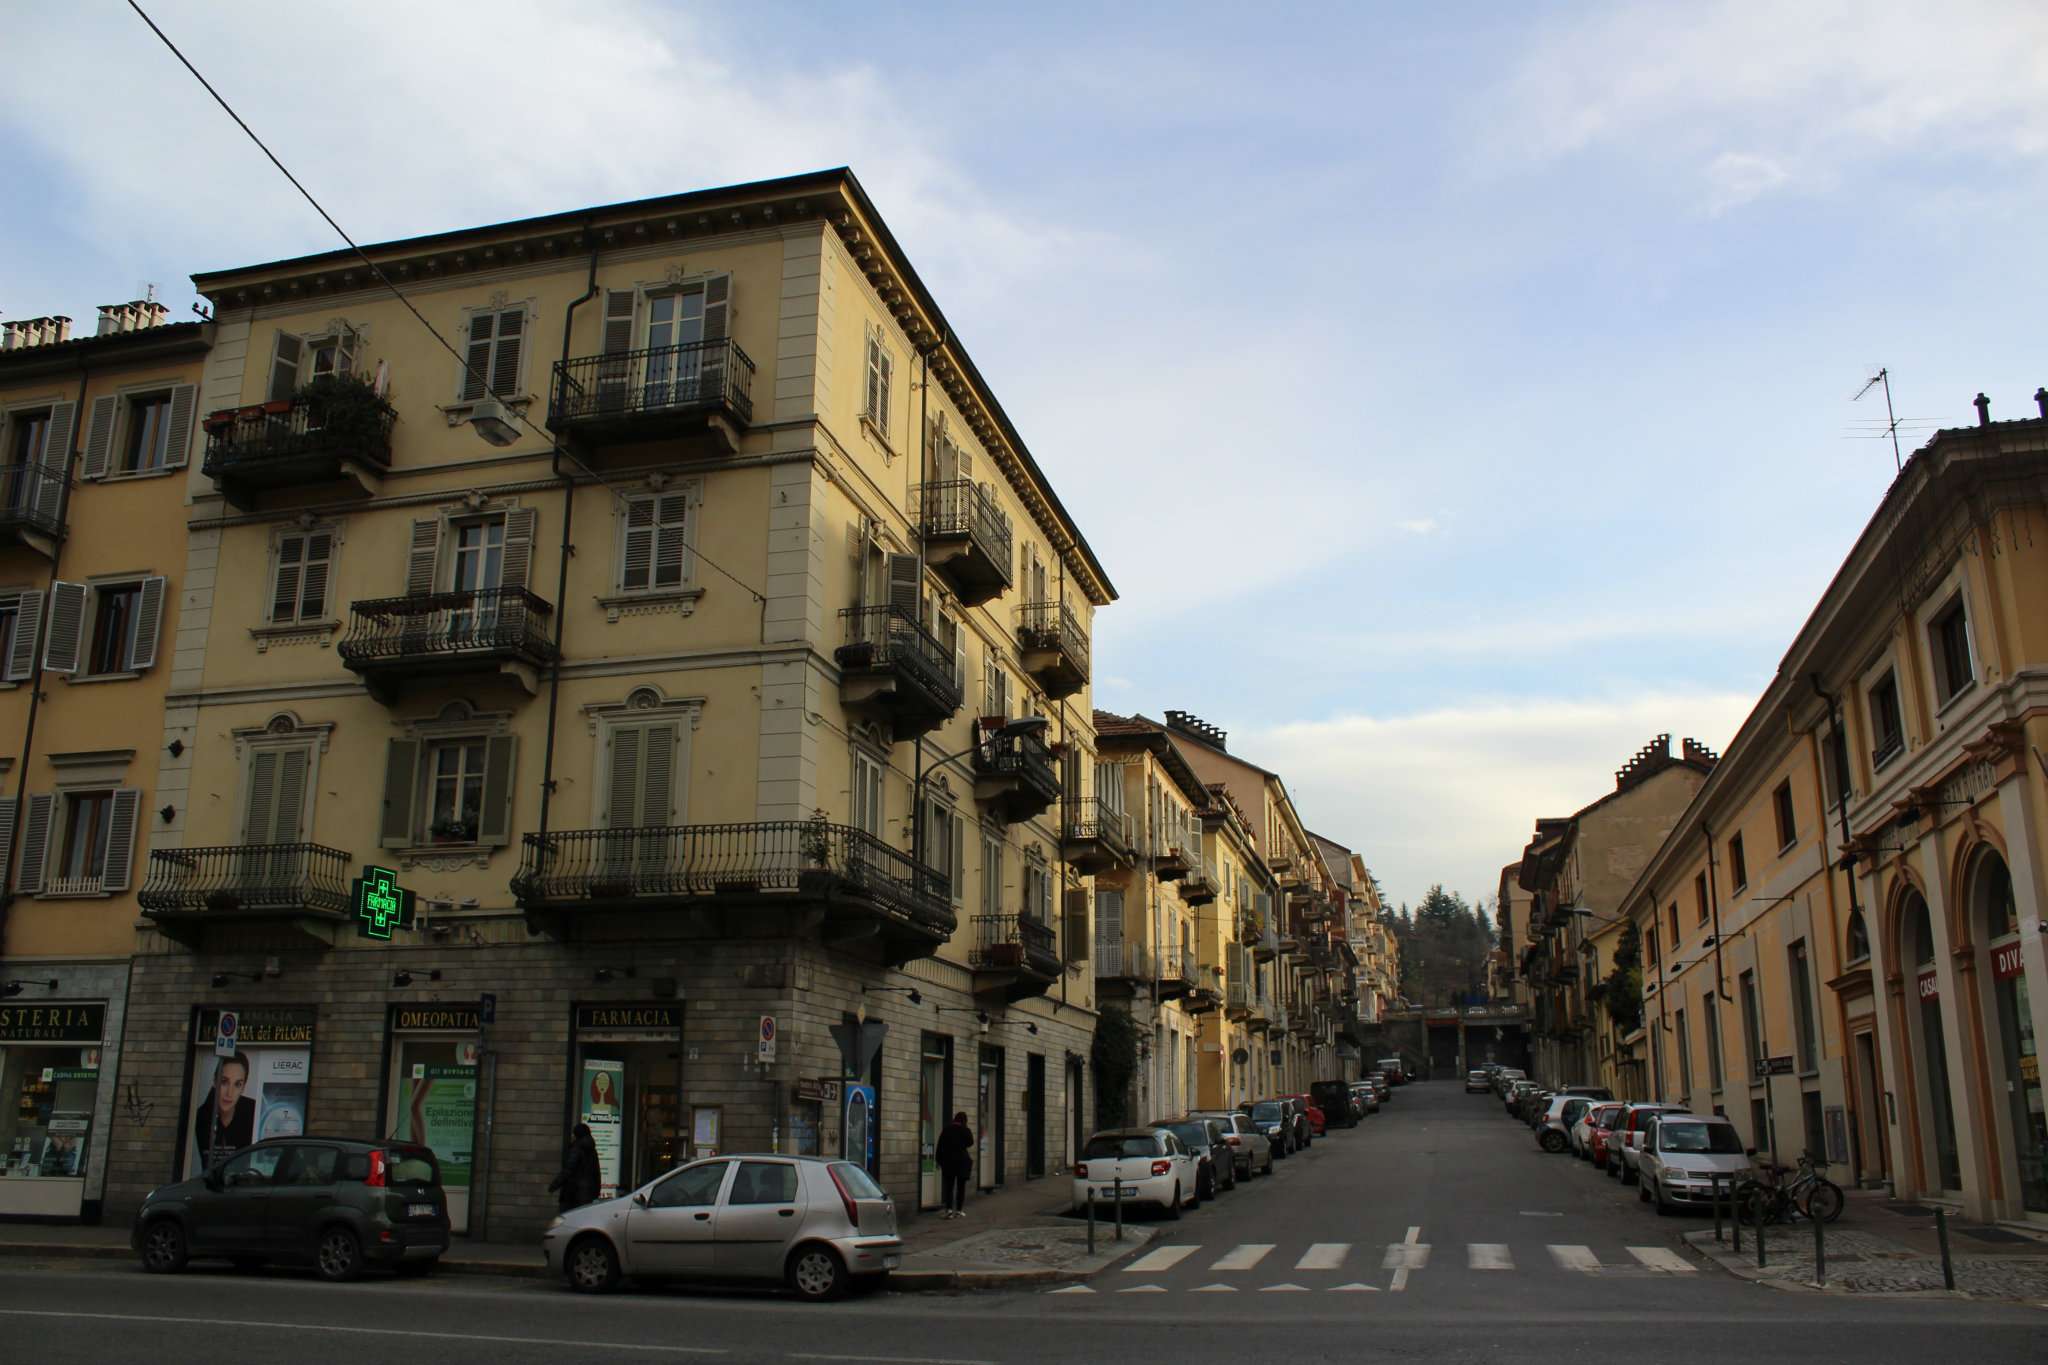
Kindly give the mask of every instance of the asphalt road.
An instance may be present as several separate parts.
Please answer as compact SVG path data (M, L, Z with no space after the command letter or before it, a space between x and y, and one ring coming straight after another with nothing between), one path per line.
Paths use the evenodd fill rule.
M1191 1214L1079 1291L883 1296L822 1307L770 1295L644 1289L591 1300L540 1281L459 1277L328 1286L299 1273L203 1271L159 1279L117 1262L0 1266L0 1334L10 1358L42 1364L183 1360L405 1361L410 1365L681 1359L834 1362L1031 1362L1169 1359L1182 1363L1381 1358L1446 1363L1618 1349L1674 1362L1915 1362L1967 1349L1973 1362L2040 1361L2043 1311L2008 1305L1787 1294L1739 1282L1689 1257L1676 1235L1693 1221L1655 1218L1635 1197L1570 1158L1545 1156L1490 1097L1440 1083L1407 1086L1383 1113L1281 1164L1275 1178L1252 1182Z

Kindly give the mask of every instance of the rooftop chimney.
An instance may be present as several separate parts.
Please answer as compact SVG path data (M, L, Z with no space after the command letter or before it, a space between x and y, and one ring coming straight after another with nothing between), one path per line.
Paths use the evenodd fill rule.
M1988 397L1984 393L1980 392L1973 401L1978 413L1978 425L1981 427L1990 425Z
M1219 750L1227 751L1227 732L1204 721L1190 713L1169 709L1166 714L1168 728L1186 734Z
M15 350L61 343L70 339L71 318L62 316L50 316L22 320L0 326L0 350Z
M2048 420L2048 385L2036 389L2034 397L2042 417Z
M168 315L167 306L150 298L120 304L100 306L96 335L102 336L145 329L163 325Z

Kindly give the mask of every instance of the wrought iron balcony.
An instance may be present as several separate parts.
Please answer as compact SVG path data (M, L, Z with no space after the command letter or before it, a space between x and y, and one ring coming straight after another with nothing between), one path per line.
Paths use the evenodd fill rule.
M1171 946L1159 949L1157 956L1157 977L1159 998L1166 1000L1179 999L1188 995L1196 989L1198 965L1194 950Z
M18 541L51 551L65 533L64 493L67 483L62 469L35 463L0 465L0 537Z
M1179 890L1184 903L1197 906L1212 903L1218 895L1216 883L1201 855L1199 848L1192 845L1183 853L1189 864L1186 875L1181 879Z
M1048 746L1035 734L986 735L974 751L975 791L977 801L996 807L1007 821L1012 823L1037 817L1060 799L1061 788L1057 767Z
M976 975L974 988L977 993L999 995L1011 1002L1043 994L1063 970L1052 927L1027 914L975 915L975 944L969 961Z
M1111 808L1098 797L1069 797L1063 803L1062 828L1062 855L1081 875L1093 875L1130 861L1131 856L1131 823L1126 813Z
M1244 1021L1250 1014L1251 993L1248 981L1233 973L1225 982L1225 1004L1228 1017L1234 1021Z
M512 671L530 691L537 690L537 672L555 656L550 631L553 606L525 589L503 587L358 600L350 605L350 631L337 648L345 666L363 676L372 691L387 700L401 691L405 682L425 676Z
M723 338L678 345L578 357L556 362L548 416L548 428L590 446L628 444L710 432L724 453L737 447L739 430L752 420L751 388L756 365L734 341Z
M136 900L144 913L167 937L196 945L209 927L236 922L269 921L295 927L316 942L330 943L346 922L352 861L350 853L305 842L154 849L150 853L145 880Z
M1011 525L990 489L966 479L923 484L919 492L926 563L948 583L965 606L979 605L1009 590L1012 584L1013 542Z
M1098 989L1116 988L1128 993L1142 987L1147 989L1154 978L1154 968L1147 946L1139 942L1118 940L1106 944L1098 943L1094 959Z
M845 642L834 653L842 674L842 700L849 707L889 720L897 740L915 738L937 727L959 710L964 697L953 659L909 611L889 606L848 609L840 613Z
M207 440L201 469L233 504L246 507L257 494L270 490L344 481L353 482L362 493L374 492L378 477L389 467L393 415L387 406L366 401L337 402L300 397L213 412L203 422Z
M1160 846L1153 859L1153 869L1158 880L1162 882L1177 881L1187 876L1193 865L1186 849L1176 843Z
M1078 692L1087 684L1090 674L1088 638L1074 612L1062 601L1044 601L1022 604L1017 611L1018 642L1023 669L1051 698L1060 699Z
M885 959L895 964L930 955L956 928L946 875L923 865L864 830L819 820L554 831L523 836L521 865L512 879L512 893L535 925L561 931L612 911L637 915L693 910L732 912L708 927L722 931L737 923L757 924L763 909L823 910L825 937L838 943L878 937Z

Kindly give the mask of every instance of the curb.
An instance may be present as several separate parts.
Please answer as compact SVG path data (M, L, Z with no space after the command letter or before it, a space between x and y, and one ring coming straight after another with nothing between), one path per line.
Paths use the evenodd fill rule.
M33 1258L48 1260L134 1260L135 1253L128 1246L105 1243L52 1243L0 1242L0 1258L15 1260ZM472 1258L452 1259L445 1256L436 1265L436 1273L465 1275L546 1276L546 1265L522 1261L485 1260Z

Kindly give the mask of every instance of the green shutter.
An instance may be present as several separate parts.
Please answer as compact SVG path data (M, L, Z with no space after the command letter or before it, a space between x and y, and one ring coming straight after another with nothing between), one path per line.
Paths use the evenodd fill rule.
M120 788L113 792L109 818L105 861L101 874L101 890L107 892L126 891L131 883L134 853L140 813L140 790L133 788Z
M387 742L387 765L379 842L382 847L404 847L415 843L413 809L418 776L420 744L412 740L393 739Z
M510 842L514 793L513 774L516 750L516 737L506 735L489 737L487 745L479 843L502 846Z

